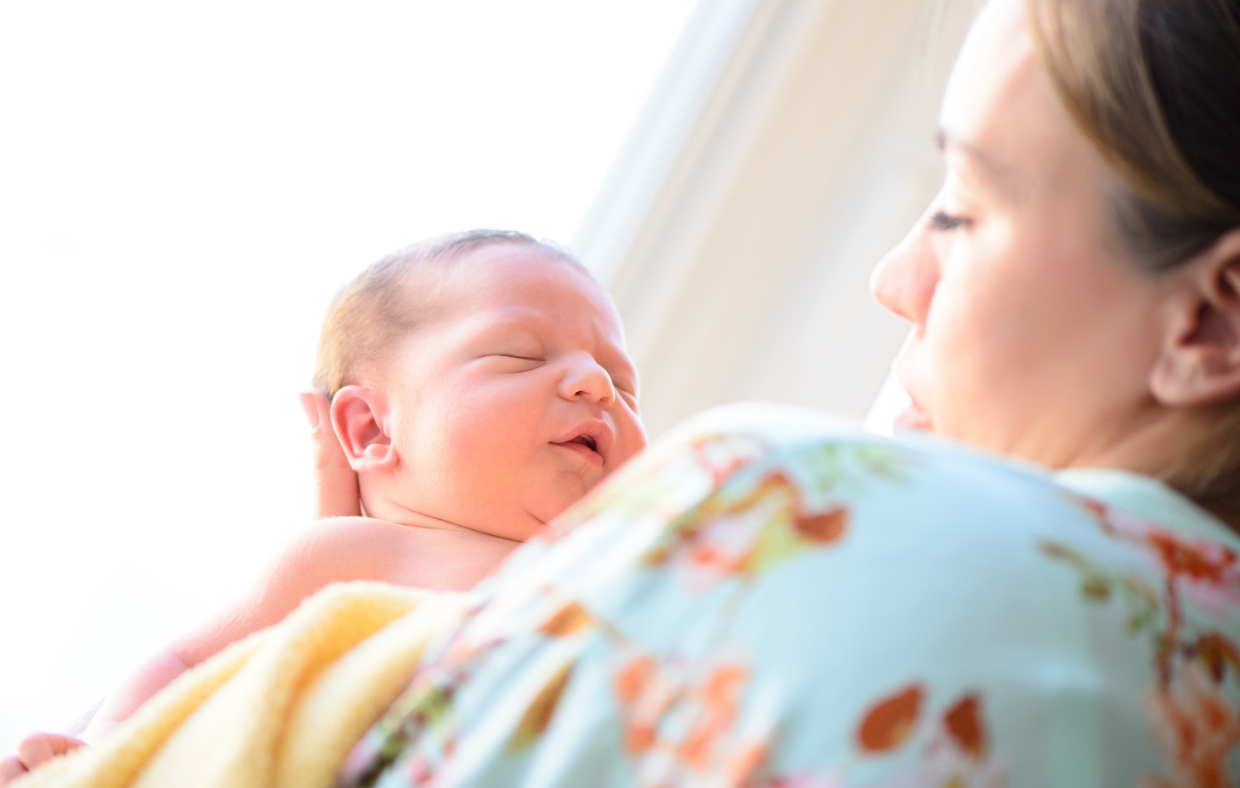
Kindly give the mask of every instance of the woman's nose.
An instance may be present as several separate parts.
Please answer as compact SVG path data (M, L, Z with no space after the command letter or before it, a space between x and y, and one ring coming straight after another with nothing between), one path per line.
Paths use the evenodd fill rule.
M919 327L924 324L939 277L939 265L924 230L919 224L910 230L909 234L882 259L873 272L870 283L873 295L882 306Z
M573 361L560 383L560 395L569 400L582 398L599 403L603 408L609 408L615 403L616 395L612 381L607 371L592 358L585 358Z

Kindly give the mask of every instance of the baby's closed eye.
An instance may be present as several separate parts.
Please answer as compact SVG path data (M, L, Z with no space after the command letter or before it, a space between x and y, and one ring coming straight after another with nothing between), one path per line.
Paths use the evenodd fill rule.
M502 369L521 370L532 369L545 363L545 358L535 354L513 353L492 353L483 358Z

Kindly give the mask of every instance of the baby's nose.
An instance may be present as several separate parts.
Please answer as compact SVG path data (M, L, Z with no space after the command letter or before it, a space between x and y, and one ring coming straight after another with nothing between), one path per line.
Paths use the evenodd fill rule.
M561 395L567 399L583 398L597 402L606 409L615 403L616 394L611 379L607 371L591 358L580 360L570 366L561 383Z

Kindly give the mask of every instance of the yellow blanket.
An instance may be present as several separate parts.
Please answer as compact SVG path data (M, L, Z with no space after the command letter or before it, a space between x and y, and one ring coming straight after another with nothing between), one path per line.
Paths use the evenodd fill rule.
M282 622L234 644L171 683L103 741L46 764L15 783L14 788L157 788L221 788L329 786L349 749L405 687L425 643L459 619L469 600L467 595L434 593L376 583L356 583L331 585L309 598Z

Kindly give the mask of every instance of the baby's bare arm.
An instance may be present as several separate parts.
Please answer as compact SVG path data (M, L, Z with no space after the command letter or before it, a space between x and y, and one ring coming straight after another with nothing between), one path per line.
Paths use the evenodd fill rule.
M109 732L130 715L148 699L191 666L169 651L159 651L141 663L122 679L108 695L93 716L82 734L82 740L89 743L96 741Z
M357 523L363 518L338 518L317 523L296 539L265 572L254 588L207 620L204 624L181 636L137 666L110 692L84 732L83 739L89 742L98 740L179 675L235 641L281 620L307 596L335 581L360 579L387 580L385 562L366 554L383 547L368 536L373 529Z
M334 581L371 580L444 591L465 591L493 570L517 543L462 529L440 529L398 525L369 518L342 517L317 521L277 558L252 590L193 631L177 639L139 665L110 692L81 737L87 742L96 741L122 722L174 678L231 643L283 619L301 600ZM56 734L35 734L24 741L18 756L0 760L0 787L35 765L81 745L78 740Z
M87 741L95 741L133 713L141 705L175 677L246 635L279 622L305 598L330 583L353 580L372 580L436 590L467 590L496 566L515 547L515 543L465 530L442 530L402 526L369 518L345 517L317 521L278 557L252 591L138 666L108 696L82 737Z

